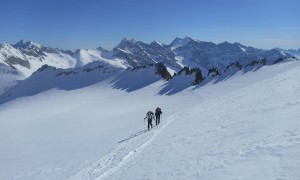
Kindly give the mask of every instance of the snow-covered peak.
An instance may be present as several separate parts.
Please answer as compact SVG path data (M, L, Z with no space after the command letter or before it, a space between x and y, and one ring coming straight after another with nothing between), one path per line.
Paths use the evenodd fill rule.
M173 50L177 48L182 46L186 46L188 43L193 42L197 42L197 41L188 36L184 37L186 38L178 38L178 37L173 40L170 44L169 46L170 46L172 50Z
M44 47L42 45L35 43L31 41L26 41L22 40L17 43L13 45L13 47L21 49L29 49L40 48Z
M193 40L193 39L187 36L185 38L181 38L177 37L172 41L171 45L174 44L178 44L187 43L192 40Z
M120 43L115 47L120 48L122 48L126 46L131 44L135 44L137 41L135 39L131 38L130 39L128 38L123 38Z

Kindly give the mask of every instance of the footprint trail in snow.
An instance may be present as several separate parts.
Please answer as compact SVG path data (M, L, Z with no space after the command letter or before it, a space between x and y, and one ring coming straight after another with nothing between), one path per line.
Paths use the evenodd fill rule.
M130 137L119 142L119 145L110 153L99 160L87 166L77 173L69 178L71 180L75 180L81 179L85 180L96 179L98 180L107 178L108 177L119 169L128 162L133 160L137 156L157 138L157 137L168 125L170 123L178 117L178 112L168 118L164 123L157 127L154 127L151 131L139 132L137 134L130 136Z

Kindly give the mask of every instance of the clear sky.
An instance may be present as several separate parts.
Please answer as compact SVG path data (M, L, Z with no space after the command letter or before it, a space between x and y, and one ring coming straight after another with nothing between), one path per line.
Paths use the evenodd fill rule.
M255 47L268 49L273 47L290 48L300 48L300 0L0 0L0 42L11 43L15 43L21 39L33 41L48 46L66 49L84 48L85 49L93 49L101 46L107 49L110 49L119 43L120 40L125 37L143 41L147 43L156 40L168 44L176 37L182 37L189 36L196 39L206 41L211 41L217 43L225 41L234 42L239 42L245 45L250 45Z

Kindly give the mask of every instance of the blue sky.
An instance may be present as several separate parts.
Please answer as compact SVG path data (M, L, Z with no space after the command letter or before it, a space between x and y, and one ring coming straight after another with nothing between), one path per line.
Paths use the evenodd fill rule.
M21 39L33 41L48 46L69 49L79 48L92 49L101 46L105 48L110 49L119 43L123 37L132 38L146 42L150 42L156 40L168 44L176 37L182 37L189 36L196 39L206 41L211 41L217 43L225 41L234 42L238 42L256 47L269 49L274 47L291 48L300 48L300 0L294 0L175 0L0 0L0 42L11 43L15 43Z

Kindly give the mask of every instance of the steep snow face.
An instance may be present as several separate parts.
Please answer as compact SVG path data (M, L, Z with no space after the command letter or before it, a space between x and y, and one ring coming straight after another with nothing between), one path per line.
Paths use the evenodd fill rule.
M124 78L121 82L126 85L132 82L137 85L144 81L131 79L132 71L144 77L149 77L151 69L122 70L106 79L82 88L71 88L67 89L59 88L75 78L77 83L90 79L89 73L94 73L93 78L103 72L103 68L91 70L93 66L78 70L86 70L83 74L74 72L59 74L56 69L45 68L40 71L47 79L38 79L35 73L31 78L33 87L46 80L53 81L53 74L66 79L61 81L61 86L35 95L25 96L0 105L0 179L141 179L221 179L254 179L297 179L300 175L298 169L300 165L300 126L298 118L300 114L300 84L298 79L300 71L300 63L298 61L277 64L273 66L265 66L255 71L246 73L238 71L230 78L225 74L201 85L201 87L194 86L184 89L174 95L160 95L156 93L173 82L166 82L153 76L149 80L150 84L133 90L129 90L121 84L115 86L118 79ZM163 111L161 124L150 131L144 132L145 125L143 119L147 110L154 110L159 105ZM177 76L176 81L181 81L182 76Z
M92 62L97 61L105 63L116 67L123 68L127 68L125 60L114 58L116 59L111 59L110 56L111 56L110 53L109 53L102 49L98 48L97 50L77 50L73 53L77 60L78 59L76 66L76 67L80 67Z
M67 51L45 47L36 43L30 42L21 41L12 46L4 43L0 48L0 59L3 64L12 66L24 74L25 77L29 77L32 73L42 66L46 64L58 68L62 68L64 69L78 67L82 66L94 61L103 61L108 62L107 60L101 57L101 51L95 50L87 50ZM115 61L111 64L122 66L120 61L117 62Z
M60 68L69 68L75 66L77 60L75 59L69 54L63 51L56 49L45 47L36 43L30 42L20 41L14 45L10 45L4 44L0 46L0 63L10 66L14 68L24 75L25 77L29 77L32 73L42 66L46 64L52 66Z
M8 44L1 44L0 47L0 63L7 65L12 64L10 65L18 64L29 67L28 66L28 61L24 60L24 55L19 51L12 46Z
M16 69L26 77L28 77L36 70L44 65L54 66L53 67L65 69L69 68L80 67L94 61L99 61L104 63L113 65L119 67L127 68L125 60L120 59L116 58L112 59L112 55L109 54L109 52L103 49L99 48L96 50L77 50L73 51L67 50L68 51L46 47L33 42L27 41L23 41L23 40L13 45L3 44L0 47L0 63L9 66Z

